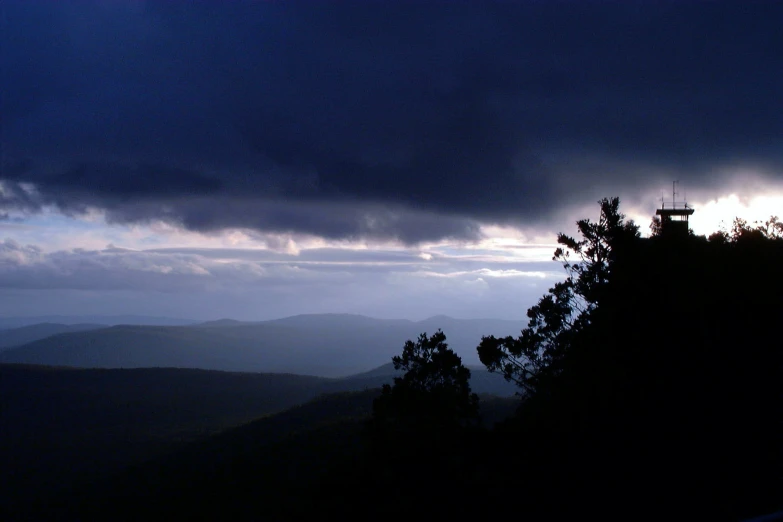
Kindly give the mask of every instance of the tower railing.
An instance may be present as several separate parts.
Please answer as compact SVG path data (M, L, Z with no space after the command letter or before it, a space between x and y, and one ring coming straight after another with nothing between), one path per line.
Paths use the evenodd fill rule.
M671 201L667 202L663 201L661 209L687 209L691 208L686 201Z

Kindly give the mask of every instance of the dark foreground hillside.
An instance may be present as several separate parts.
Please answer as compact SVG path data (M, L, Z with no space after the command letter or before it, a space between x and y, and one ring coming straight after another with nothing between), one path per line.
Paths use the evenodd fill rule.
M174 453L116 475L109 481L75 492L65 500L48 507L50 512L80 520L185 520L298 520L312 517L339 516L354 519L363 518L374 509L382 508L384 516L410 514L406 505L389 505L390 488L406 488L404 483L392 483L399 478L384 468L382 459L375 457L367 437L367 425L378 390L327 395L281 413L227 431ZM487 426L512 414L517 404L516 399L486 399ZM444 469L426 470L417 482L437 477L445 478ZM473 452L483 432L476 432L464 447ZM456 505L445 511L456 513Z
M69 484L114 472L131 463L167 452L184 442L196 440L226 428L299 404L323 392L330 380L317 377L269 374L243 374L193 370L151 369L129 370L84 370L11 365L0 365L0 507L30 500L30 495L41 496L56 492Z
M127 467L178 450L188 443L203 440L221 431L306 402L324 393L368 390L371 396L384 384L392 381L394 370L388 365L352 378L333 379L285 374L259 374L180 369L93 370L16 365L0 365L0 511L14 509L25 511L30 505L112 475ZM474 375L477 392L507 395L513 392L500 376L477 370ZM502 417L506 410L487 407L489 421ZM326 408L317 415L339 418L340 410ZM285 432L290 423L284 421L276 433ZM312 403L307 411L318 411L317 403ZM369 403L364 403L362 413L368 414ZM308 427L314 421L308 417Z

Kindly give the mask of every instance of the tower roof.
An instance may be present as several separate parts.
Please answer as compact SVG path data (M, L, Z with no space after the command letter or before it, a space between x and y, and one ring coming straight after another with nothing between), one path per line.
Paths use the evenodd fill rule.
M688 216L694 213L694 208L688 208L687 205L682 208L661 208L656 210L656 215L668 217L675 216Z

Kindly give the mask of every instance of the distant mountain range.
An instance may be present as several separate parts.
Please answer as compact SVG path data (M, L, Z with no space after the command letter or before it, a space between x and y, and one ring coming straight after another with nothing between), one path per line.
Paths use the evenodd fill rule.
M47 323L41 323L22 327L0 330L0 350L11 347L18 346L62 333L84 331L105 328L105 325L97 324L69 324Z
M404 320L385 320L350 314L320 314L298 316L262 322L244 322L227 319L180 326L126 324L106 327L99 324L75 325L37 325L15 330L6 330L0 337L0 363L18 363L91 368L128 368L161 367L195 368L230 371L288 373L329 377L345 376L367 371L389 362L392 356L399 354L405 341L425 332L431 334L440 328L446 333L448 343L462 358L465 365L480 365L475 349L484 335L517 335L524 326L523 322L485 319L466 320L439 316L416 322Z
M156 325L179 326L195 324L200 321L187 319L136 315L82 315L76 316L49 315L45 316L11 317L0 317L0 329L9 329L46 323L50 323L66 325L89 324L108 326L124 324L139 325Z

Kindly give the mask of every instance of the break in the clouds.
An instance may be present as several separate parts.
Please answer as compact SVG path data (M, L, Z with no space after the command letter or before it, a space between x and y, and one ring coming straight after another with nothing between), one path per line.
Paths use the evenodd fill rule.
M484 225L533 225L545 222L571 205L592 204L597 197L619 194L640 201L676 177L693 189L712 193L740 168L780 183L783 124L783 49L779 28L783 7L780 2L384 2L52 1L5 0L2 9L2 169L0 213L26 216L50 208L75 218L99 210L109 223L167 223L199 232L234 228L344 240L394 240L409 244L445 238L477 240ZM184 278L196 277L182 260L170 266Z
M385 317L409 317L422 319L437 312L461 316L519 318L526 304L562 276L562 270L553 262L522 258L499 251L455 255L437 248L425 253L405 251L361 250L327 248L311 249L291 254L262 249L220 248L171 248L136 250L111 246L97 250L75 249L47 252L39 246L8 240L0 243L0 290L7 299L0 299L0 315L59 313L75 309L83 313L120 313L127 310L141 310L146 313L208 319L228 316L246 319L270 318L305 312L338 312L361 313Z

